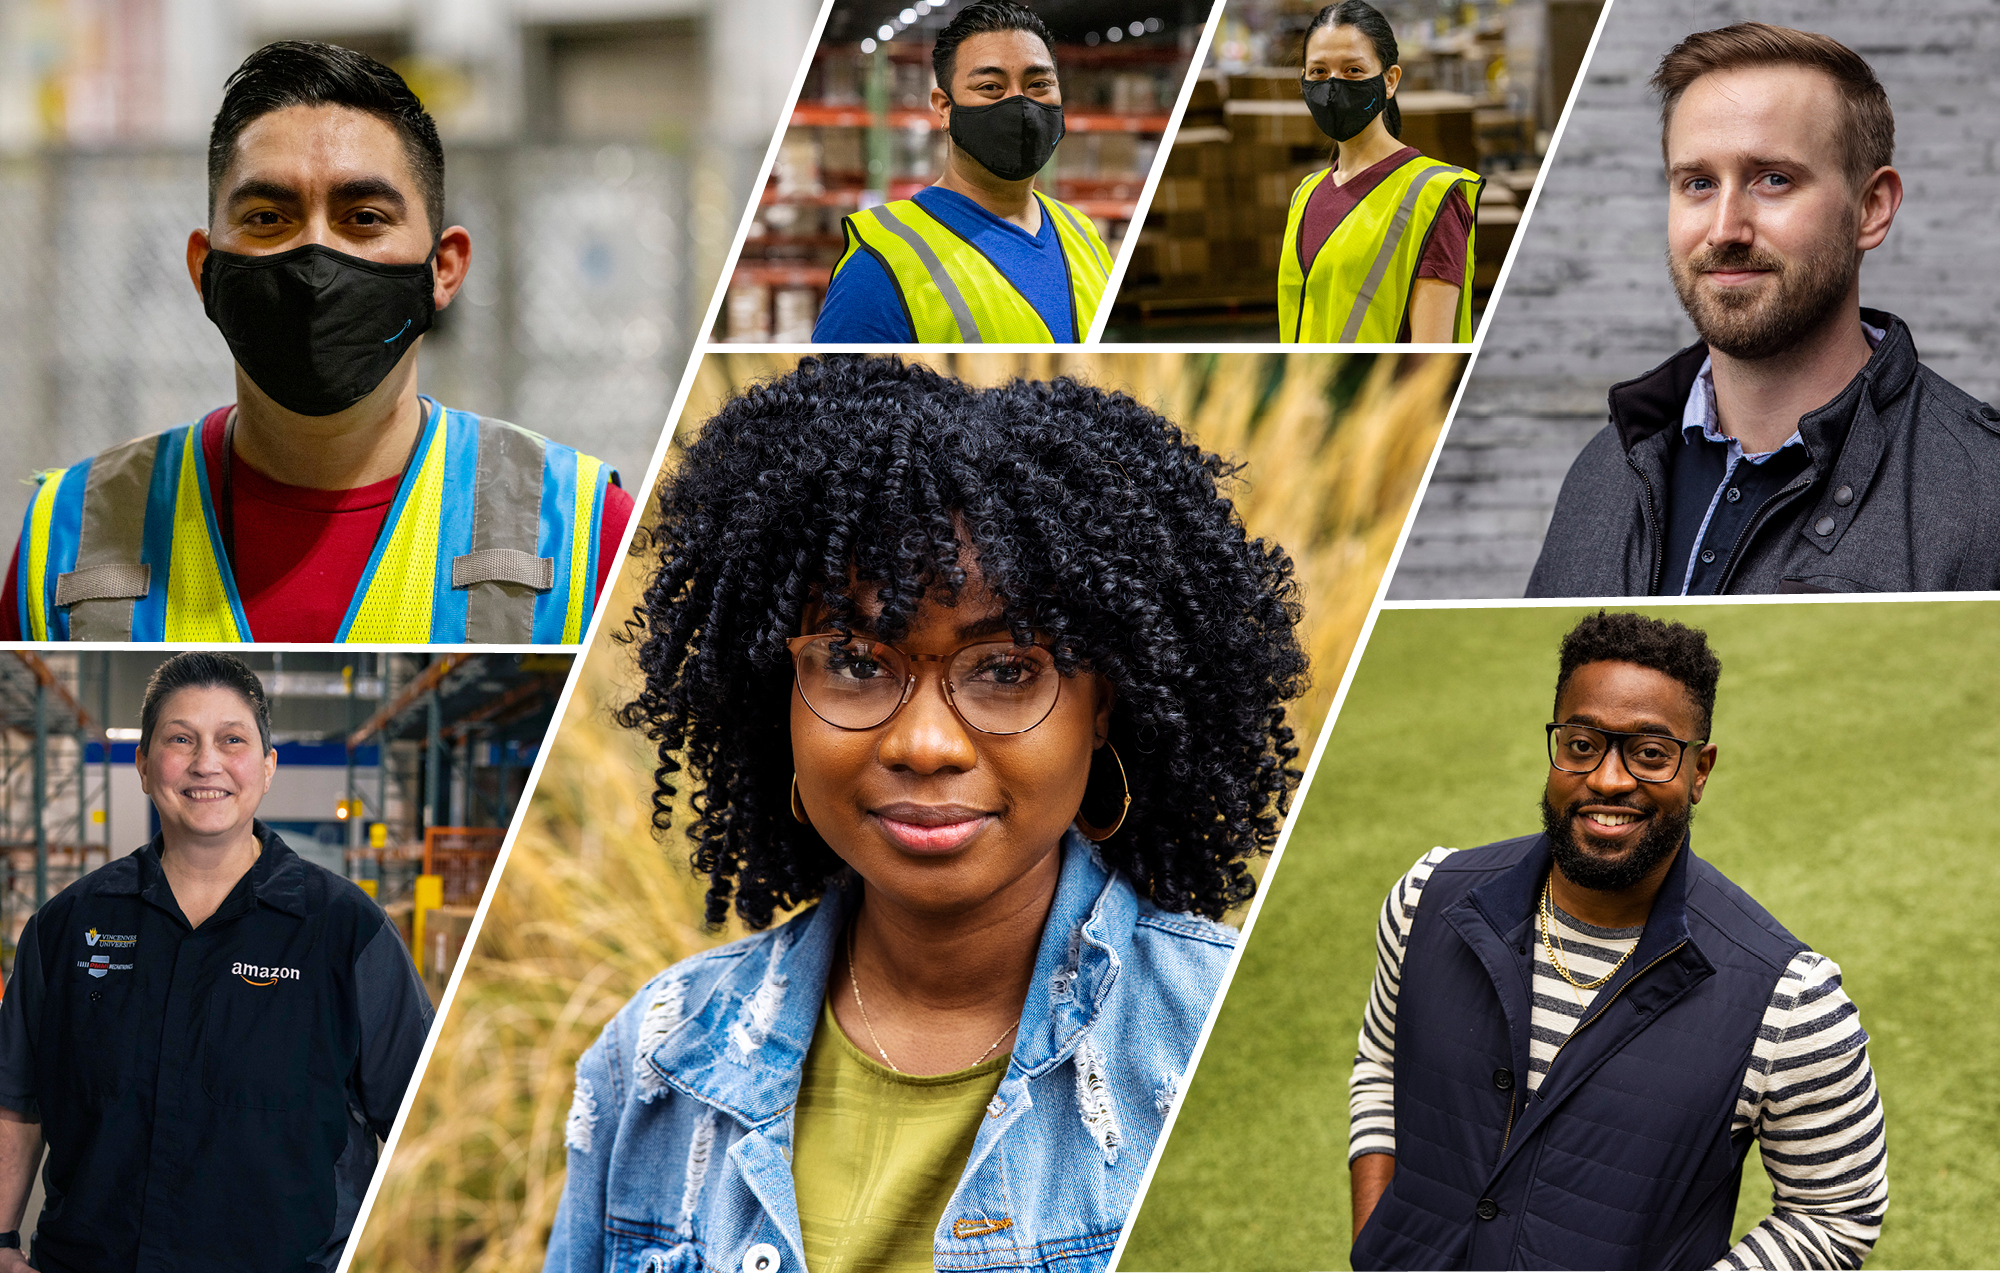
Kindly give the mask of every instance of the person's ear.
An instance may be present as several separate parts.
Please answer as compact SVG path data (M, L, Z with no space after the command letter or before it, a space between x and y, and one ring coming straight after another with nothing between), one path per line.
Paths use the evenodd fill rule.
M265 753L263 763L264 777L263 792L268 793L277 765L277 758L275 746L271 746Z
M1902 179L1894 168L1886 166L1877 170L1861 188L1855 247L1860 251L1872 250L1884 241L1902 201L1904 193Z
M1093 680L1095 685L1096 701L1094 716L1094 748L1104 746L1108 741L1109 726L1116 693L1114 685L1102 674L1093 674Z
M186 261L190 279L199 297L201 293L202 272L206 257L212 246L207 230L199 228L191 231L186 248Z
M1717 758L1717 747L1712 744L1706 744L1694 756L1695 766L1690 792L1690 805L1699 803Z
M448 306L464 282L469 270L471 254L471 241L469 233L463 226L454 225L444 231L435 248L432 264L434 285L433 300L435 309L442 310Z
M951 102L949 97L941 87L934 86L930 92L929 103L937 118L939 130L949 135L949 122Z
M1385 98L1394 98L1403 72L1399 64L1390 66L1384 73L1385 81Z
M134 760L143 794L151 795L146 764L146 753L142 750L136 748ZM110 746L107 741L106 746Z

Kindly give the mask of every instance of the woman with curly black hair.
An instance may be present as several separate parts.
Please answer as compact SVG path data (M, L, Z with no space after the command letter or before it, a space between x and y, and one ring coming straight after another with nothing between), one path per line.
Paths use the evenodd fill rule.
M816 359L729 402L704 427L659 495L656 570L632 626L645 686L619 717L658 746L654 824L668 828L683 765L693 777L692 863L709 881L707 915L767 930L779 911L819 903L774 929L681 962L645 986L582 1058L568 1128L569 1178L548 1253L550 1270L1101 1268L1116 1241L1236 939L1217 919L1254 890L1244 862L1272 844L1298 775L1284 705L1305 687L1290 559L1276 546L1249 539L1219 485L1235 471L1138 402L1066 379L977 391L919 365L851 356Z

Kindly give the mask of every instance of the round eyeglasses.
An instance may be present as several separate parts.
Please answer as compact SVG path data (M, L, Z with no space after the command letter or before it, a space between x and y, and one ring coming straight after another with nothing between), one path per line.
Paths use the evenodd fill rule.
M1624 766L1634 779L1650 783L1666 783L1676 776L1688 748L1704 744L1706 739L1683 740L1660 734L1610 731L1580 725L1552 723L1545 726L1551 765L1562 772L1587 775L1598 768L1616 744Z
M1049 650L1038 645L1021 646L1005 640L969 643L946 655L911 654L892 644L839 633L821 633L788 640L800 696L817 717L841 730L868 730L888 722L909 699L916 685L916 663L943 664L943 687L947 702L966 725L982 733L1000 735L1024 733L1041 723L1053 711L1063 679Z

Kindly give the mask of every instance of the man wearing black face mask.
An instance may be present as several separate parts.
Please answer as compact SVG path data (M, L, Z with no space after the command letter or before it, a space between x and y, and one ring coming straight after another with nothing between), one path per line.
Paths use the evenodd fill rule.
M1878 1237L1888 1193L1882 1112L1855 1009L1842 990L1839 966L1808 948L1693 850L1688 829L1718 757L1709 737L1721 667L1701 631L1646 616L1598 613L1582 620L1561 642L1540 834L1462 851L1434 848L1410 869L1385 900L1377 930L1378 962L1349 1086L1354 1268L1858 1268ZM1731 1246L1743 1160L1754 1140L1773 1186L1772 1213Z
M1088 216L1034 189L1034 177L1047 165L1063 132L1062 106L1048 28L1033 12L1016 4L982 0L961 10L940 34L931 53L936 79L930 102L951 141L946 173L915 197L862 210L843 219L846 249L837 266L813 335L815 343L1078 343L1091 327L1113 262Z
M10 573L0 639L150 641L578 642L633 508L607 465L513 425L447 409L417 393L417 346L465 278L472 250L465 228L443 225L443 154L433 122L398 74L370 58L329 44L281 42L257 51L230 79L210 137L210 225L189 235L188 273L236 360L237 404L41 478Z

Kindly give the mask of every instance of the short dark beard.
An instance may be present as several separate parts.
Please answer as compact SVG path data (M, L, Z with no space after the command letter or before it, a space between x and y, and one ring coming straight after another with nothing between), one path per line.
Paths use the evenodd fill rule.
M1555 862L1569 882L1583 889L1605 892L1619 892L1636 885L1685 842L1695 812L1691 804L1677 816L1655 811L1652 822L1630 853L1616 861L1607 862L1584 851L1573 837L1573 818L1583 805L1574 805L1567 813L1557 811L1544 793L1541 803L1543 822Z
M1758 361L1788 352L1830 319L1849 293L1860 268L1853 246L1855 217L1844 216L1837 234L1816 243L1802 256L1792 261L1736 243L1696 252L1683 264L1668 256L1669 273L1680 302L1708 347L1740 361ZM1699 288L1704 272L1734 268L1774 271L1774 288L1763 289L1760 296L1706 294Z

